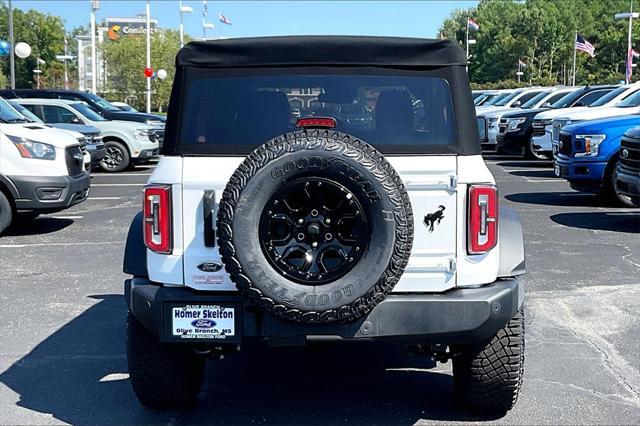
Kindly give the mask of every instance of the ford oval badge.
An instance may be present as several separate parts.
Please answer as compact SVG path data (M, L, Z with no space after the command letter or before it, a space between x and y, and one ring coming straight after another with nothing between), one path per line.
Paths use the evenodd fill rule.
M209 329L215 327L216 323L215 321L207 319L200 319L192 321L191 325L196 328L203 329Z
M204 262L197 265L198 269L203 272L211 272L211 273L220 271L223 267L222 263L216 262Z
M624 158L628 158L629 157L629 153L628 149L625 148L624 150L623 148L622 155Z

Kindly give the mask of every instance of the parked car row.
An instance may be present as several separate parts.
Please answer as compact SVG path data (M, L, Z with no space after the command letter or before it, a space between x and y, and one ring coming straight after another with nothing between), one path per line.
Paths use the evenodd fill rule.
M90 184L89 174L93 167L98 167L107 172L123 171L133 164L148 161L158 156L164 137L164 117L132 111L124 111L96 95L83 92L59 90L0 90L0 107L0 234L14 221L31 219L43 213L50 213L62 210L83 201L88 197Z
M609 85L578 87L532 87L499 92L489 91L487 96L498 101L482 103L484 93L474 93L477 116L480 136L485 149L494 149L499 153L524 154L525 158L536 159L554 159L554 176L565 178L575 190L599 194L604 197L611 198L626 206L638 206L640 198L639 170L640 166L640 151L638 147L639 131L631 130L640 124L640 83L619 86Z

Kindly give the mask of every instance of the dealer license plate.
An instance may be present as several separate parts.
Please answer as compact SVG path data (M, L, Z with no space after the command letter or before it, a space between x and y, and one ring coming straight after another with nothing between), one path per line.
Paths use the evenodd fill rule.
M187 306L173 307L171 311L172 323L172 336L187 339L214 339L223 340L229 338L233 338L236 334L236 311L235 307L215 305L185 305Z

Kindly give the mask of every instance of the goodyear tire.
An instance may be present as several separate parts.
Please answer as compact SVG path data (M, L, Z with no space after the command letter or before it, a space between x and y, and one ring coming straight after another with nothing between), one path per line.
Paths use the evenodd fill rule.
M240 291L253 302L277 316L292 321L318 323L353 320L368 312L391 291L403 272L409 257L413 239L413 215L408 195L397 173L378 151L366 143L343 133L324 130L306 130L286 134L270 141L254 150L234 172L220 200L217 225L220 250L225 268Z
M457 401L465 405L472 410L489 414L502 416L515 405L522 385L524 370L525 332L524 310L522 307L510 321L489 340L479 344L454 348L453 368L454 388Z
M185 408L193 405L202 386L205 372L205 358L195 354L190 346L186 345L162 343L151 333L129 312L127 324L127 356L130 379L134 392L141 404L147 407L155 409Z

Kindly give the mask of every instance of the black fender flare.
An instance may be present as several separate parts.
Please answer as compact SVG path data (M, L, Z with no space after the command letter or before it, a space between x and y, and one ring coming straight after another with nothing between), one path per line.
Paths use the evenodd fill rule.
M519 216L515 210L505 207L500 207L498 227L499 261L498 278L512 277L524 274L526 270L523 233L521 221Z
M0 188L5 187L8 192L8 196L9 195L15 199L20 198L19 193L16 187L11 180L4 175L0 173Z
M143 215L141 211L135 216L130 225L126 242L123 264L123 272L130 275L141 277L148 277L147 260L147 249L144 243L143 234Z

